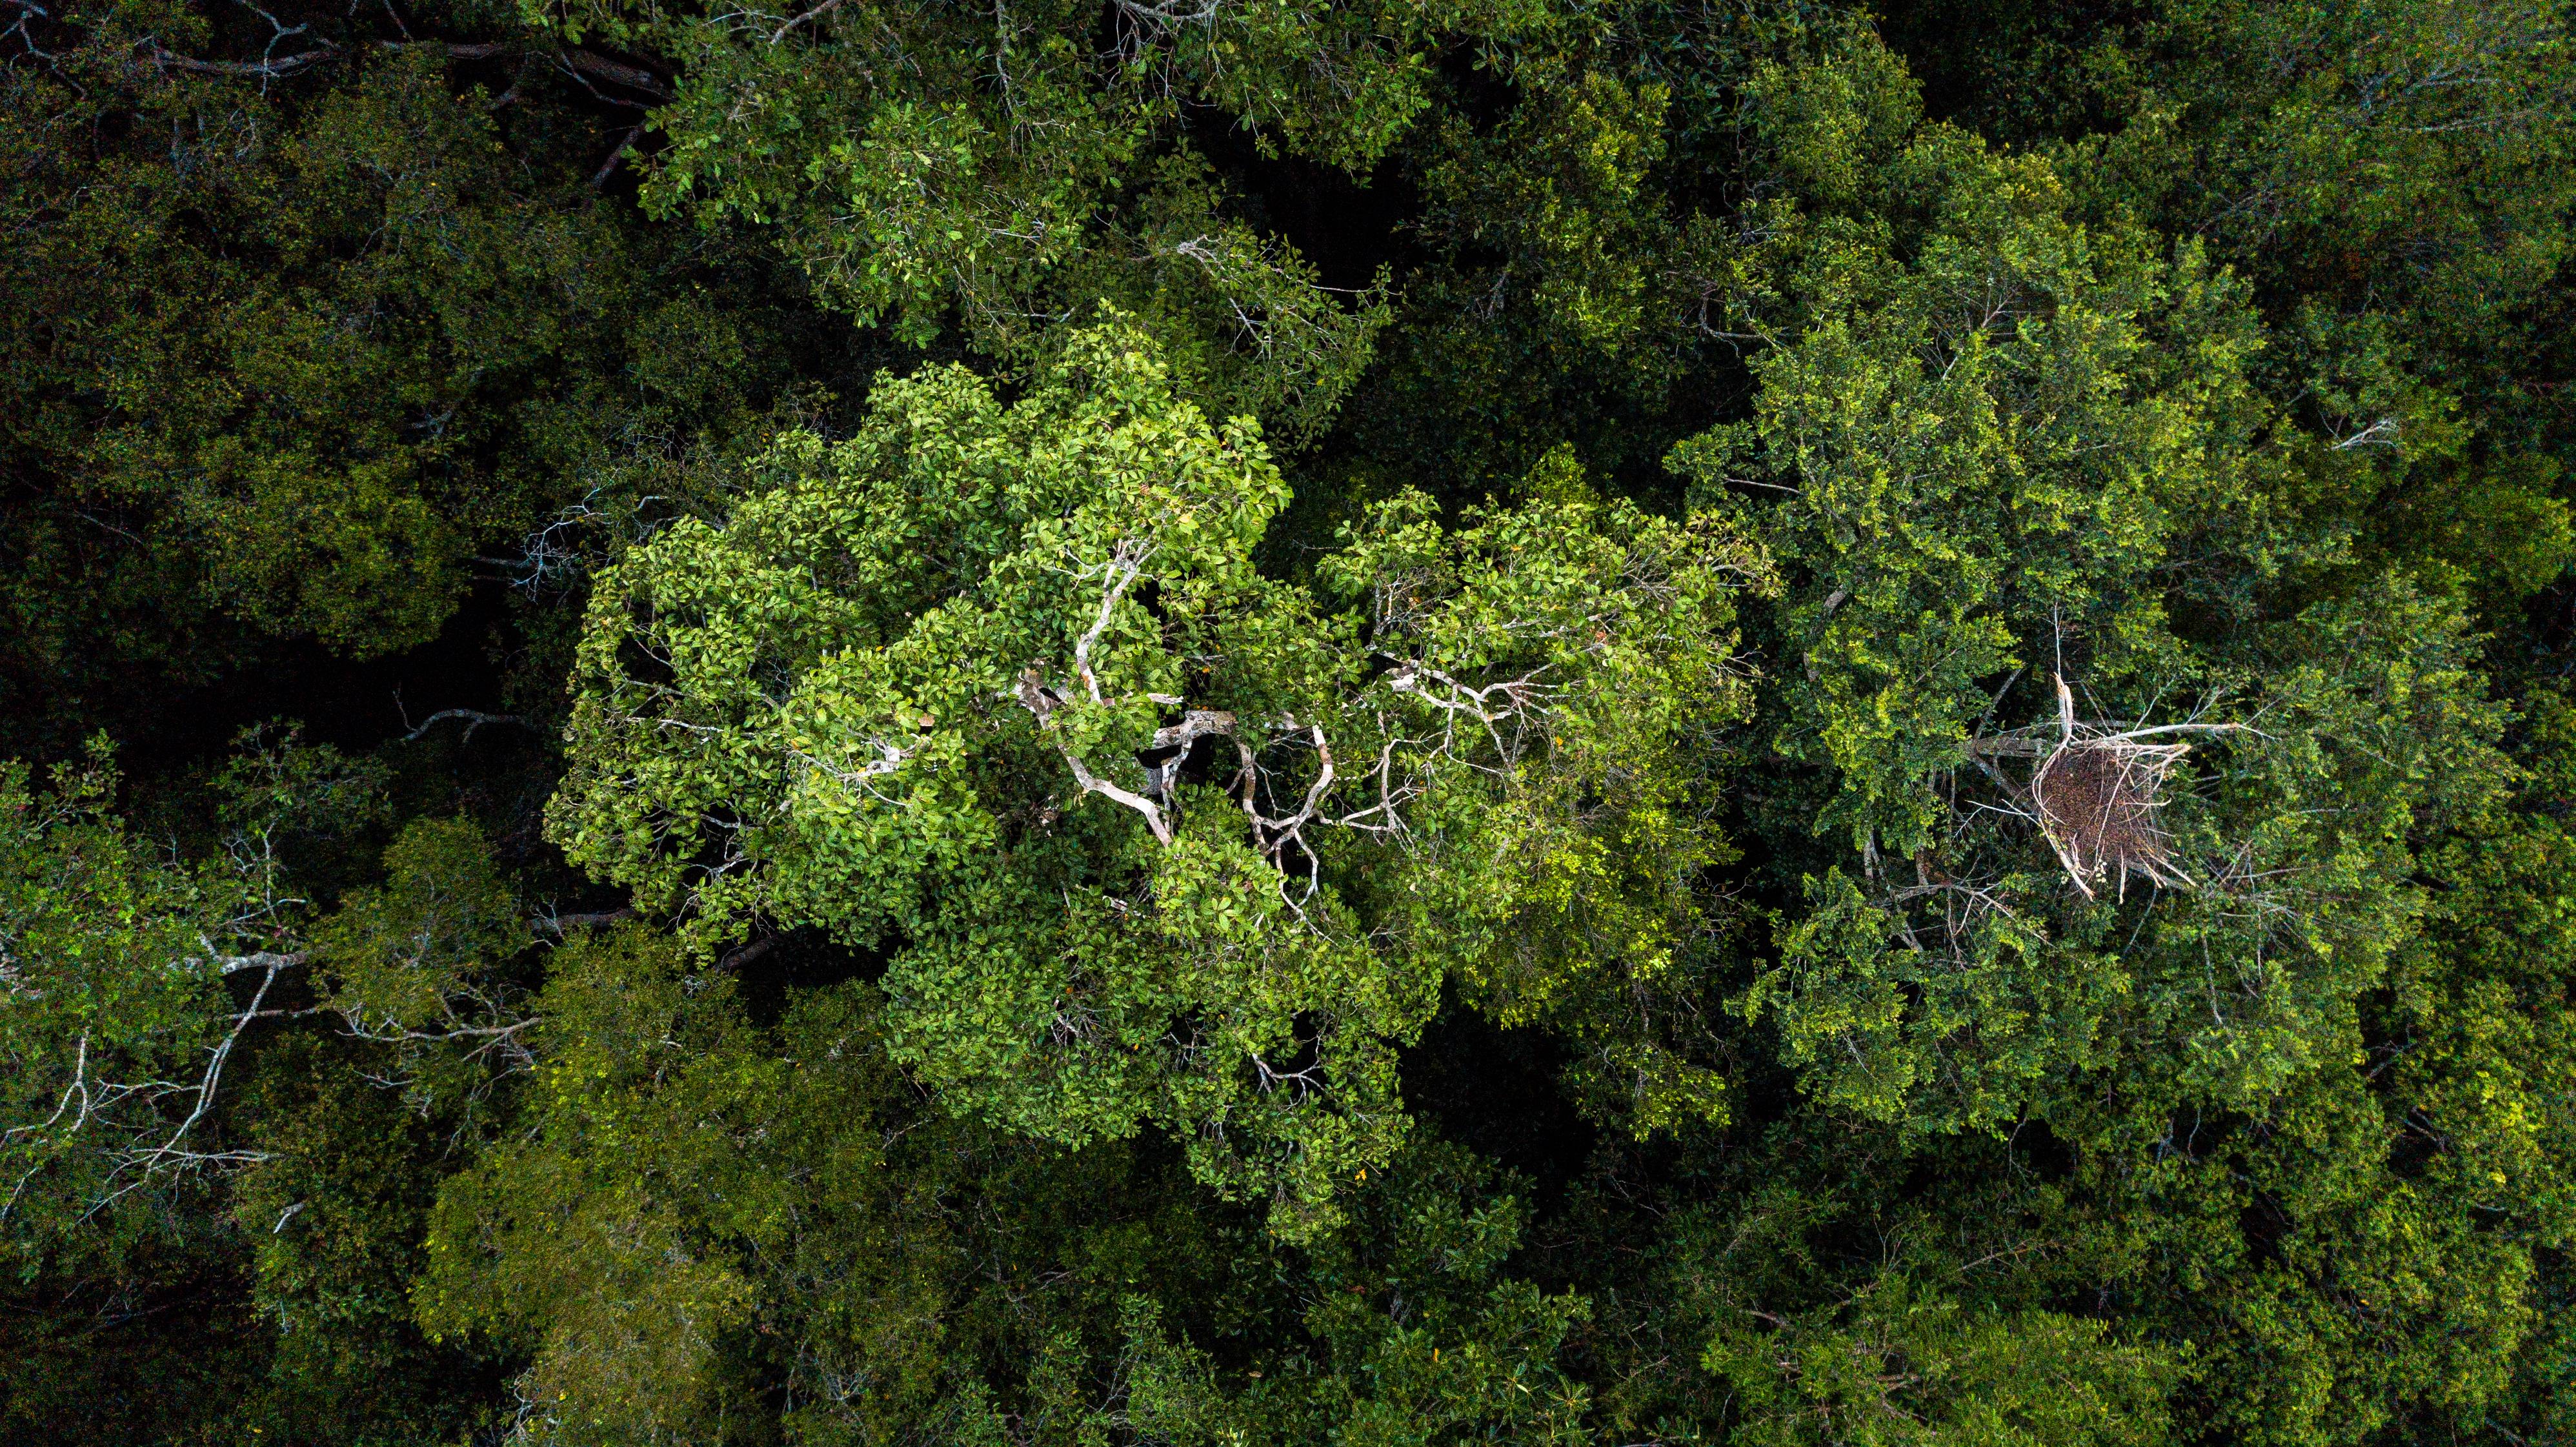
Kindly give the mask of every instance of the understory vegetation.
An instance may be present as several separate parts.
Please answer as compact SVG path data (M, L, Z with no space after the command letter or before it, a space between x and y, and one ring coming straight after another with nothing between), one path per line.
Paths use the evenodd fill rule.
M2558 0L1889 0L830 0L727 8L651 0L0 0L0 1013L0 1438L60 1444L980 1444L2514 1447L2576 1440L2576 60Z

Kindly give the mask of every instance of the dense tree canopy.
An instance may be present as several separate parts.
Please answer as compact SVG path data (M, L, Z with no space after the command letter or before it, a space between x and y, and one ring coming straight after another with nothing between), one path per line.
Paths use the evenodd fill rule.
M2555 0L1846 6L1767 0L1148 0L692 5L0 0L0 1115L0 1435L66 1443L634 1444L2531 1444L2576 1438L2576 55Z

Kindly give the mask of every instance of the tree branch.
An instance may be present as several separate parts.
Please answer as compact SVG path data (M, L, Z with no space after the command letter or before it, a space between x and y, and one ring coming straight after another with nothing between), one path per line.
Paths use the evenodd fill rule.
M560 59L568 70L643 93L658 101L670 101L674 93L657 76L642 68L615 61L586 50L573 49L560 52Z
M644 131L644 124L639 122L627 131L602 164L589 179L588 184L591 189L597 190L603 188L622 160L631 153Z
M226 62L198 60L171 52L154 40L149 40L150 56L157 66L213 75L270 79L284 78L323 62L340 58L345 52L339 47L326 41L313 49L280 59L255 62Z
M453 718L462 718L470 720L462 740L469 742L475 730L486 724L510 724L541 734L545 731L524 717L513 714L495 714L461 708L452 708L435 713L403 737L402 742L416 741L438 722Z
M610 911L539 916L530 921L531 927L541 932L567 938L574 929L612 924L636 918L636 912L631 908L620 908Z

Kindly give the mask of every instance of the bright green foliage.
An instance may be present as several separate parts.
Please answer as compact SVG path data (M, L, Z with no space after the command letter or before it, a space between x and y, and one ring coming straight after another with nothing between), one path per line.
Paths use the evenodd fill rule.
M102 739L84 767L59 766L47 792L31 792L23 764L0 776L0 821L5 827L7 902L0 906L0 961L10 1006L6 1050L5 1218L10 1252L31 1274L54 1249L79 1249L90 1228L147 1229L154 1196L260 1154L223 1139L215 1098L229 1058L292 960L275 950L298 921L300 902L286 896L278 849L299 827L364 823L371 809L370 778L326 749L271 748L238 763L229 778L226 846L203 865L172 863L110 811L119 779ZM226 998L236 976L248 981L238 1005ZM110 1209L139 1196L135 1210Z
M1723 722L1742 689L1727 660L1730 590L1759 575L1754 553L1719 530L1574 503L1438 526L1419 496L1393 501L1319 568L1342 609L1253 571L1250 550L1285 492L1248 420L1209 427L1131 329L1089 332L1042 389L1008 409L962 370L881 384L861 435L838 447L793 438L763 461L768 477L721 528L684 522L621 560L594 594L568 780L553 825L571 857L720 932L761 916L888 952L894 1047L965 1109L1073 1145L1156 1121L1188 1133L1203 1178L1322 1210L1337 1177L1386 1159L1401 1131L1388 1049L1417 1032L1453 964L1540 1005L1559 974L1601 967L1652 978L1670 966L1689 876L1720 847L1663 750ZM1527 958L1526 911L1575 948L1545 964Z
M219 876L204 880L158 865L148 846L128 837L118 821L100 816L116 782L103 741L86 771L60 768L45 795L30 793L24 765L11 765L0 802L8 823L6 945L10 999L8 1171L13 1254L25 1258L41 1250L43 1237L120 1183L125 1152L151 1152L172 1129L163 1092L146 1083L183 1070L214 1043L220 966L211 958L174 970L170 962L198 952L197 930L235 915L243 896ZM115 1146L94 1152L98 1138L113 1135Z
M2167 1440L2160 1399L2171 1370L2156 1352L2119 1349L2104 1341L2104 1323L2045 1312L2006 1313L1968 1308L1893 1274L1872 1282L1833 1314L1721 1332L1703 1363L1735 1387L1748 1427L1729 1439L1762 1444L1958 1444L1962 1447L2039 1447L2044 1444L2151 1444Z
M2256 334L2193 251L2159 264L2132 234L2099 237L2062 218L2063 193L2043 163L1990 157L1955 136L1932 136L1895 161L1886 179L1928 216L1909 262L1821 222L1804 261L1807 329L1754 363L1765 385L1752 420L1687 442L1674 456L1710 498L1733 495L1794 579L1777 624L1799 669L1783 681L1777 751L1820 770L1813 827L1851 840L1858 870L1832 865L1806 886L1808 912L1782 935L1782 959L1737 1008L1780 1011L1790 1055L1832 1099L1871 1114L1945 1129L2017 1116L2088 1070L2126 1058L2236 1107L2343 1051L2354 997L2374 984L2413 907L2403 842L2419 810L2472 808L2495 783L2495 719L2460 653L2465 622L2397 580L2367 595L2313 604L2297 620L2255 625L2285 571L2339 560L2331 545L2300 552L2265 493L2292 485L2250 434L2258 411L2240 371ZM2218 762L2201 784L2165 781L2178 891L2123 909L2129 874L2067 888L2034 796L2039 759L2057 741L2050 677L2082 690L2064 706L2112 733L2192 739ZM2227 1007L2211 1001L2210 957L2239 959Z

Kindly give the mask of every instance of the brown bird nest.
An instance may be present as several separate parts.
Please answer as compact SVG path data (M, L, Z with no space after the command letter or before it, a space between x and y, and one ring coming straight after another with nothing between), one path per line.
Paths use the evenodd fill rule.
M2230 731L2243 725L2191 723L2115 732L2076 720L2071 690L2060 677L2057 737L2051 745L2035 729L1971 742L1974 755L2020 754L2037 759L2026 791L2029 810L2079 893L2092 900L2098 887L2109 883L2122 897L2133 874L2159 886L2193 888L2195 883L2175 858L2175 841L2161 821L2167 776L2191 748L2187 743L2159 741L2174 734Z
M2134 873L2157 885L2191 887L2191 881L2173 860L2173 839L2161 824L2161 792L2168 772L2190 749L2185 743L2154 744L2104 735L2085 736L2070 732L2035 770L2029 790L2043 831L2075 886L2088 898L2117 871L2117 890L2123 898L2128 878Z

